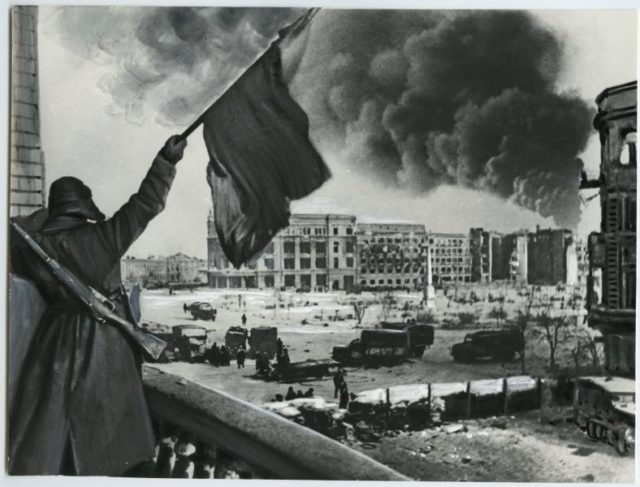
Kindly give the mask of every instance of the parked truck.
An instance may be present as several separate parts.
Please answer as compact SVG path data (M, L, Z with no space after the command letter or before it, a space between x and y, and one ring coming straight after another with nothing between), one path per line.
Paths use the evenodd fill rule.
M381 322L381 328L385 329L406 331L407 335L409 351L410 355L417 357L421 357L427 348L431 346L434 342L434 327L430 325L416 323L415 320L410 320L403 322Z
M248 357L252 359L256 357L257 353L266 353L269 359L273 359L275 357L277 350L277 328L275 327L259 326L261 327L255 327L250 330L249 341L249 348Z
M515 328L507 328L496 330L484 330L468 334L464 338L463 342L452 345L450 352L455 362L472 362L481 359L485 359L505 361L513 361L516 353L521 353L523 342L520 332Z
M387 328L377 329L367 329L362 331L360 338L354 340L346 346L337 346L333 348L332 357L336 362L353 364L368 363L392 363L401 361L411 356L421 356L427 346L433 344L433 327L425 325L408 324L401 329L393 329L387 324Z
M246 350L247 346L248 335L248 331L246 328L239 326L231 326L227 331L225 335L225 345L229 350L232 358L235 358L237 350L241 347Z
M190 362L202 362L205 360L207 336L207 329L201 326L188 324L186 325L177 325L172 327L173 337L172 341L174 348L174 360Z

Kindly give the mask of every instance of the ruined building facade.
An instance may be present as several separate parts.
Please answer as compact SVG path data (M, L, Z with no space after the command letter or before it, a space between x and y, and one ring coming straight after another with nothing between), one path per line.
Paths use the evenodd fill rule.
M441 287L455 283L468 283L472 281L470 236L466 234L442 233L430 233L428 243L431 248L431 254L433 262L433 279L434 283L437 287Z
M421 290L428 281L427 275L430 271L430 258L428 242L425 226L420 224L400 223L359 223L357 227L358 255L359 262L358 279L361 288L369 290L396 289Z
M605 367L610 373L634 375L635 362L636 254L636 223L637 121L637 81L605 89L596 99L598 112L594 120L594 126L600 135L601 149L600 175L598 181L602 215L600 232L591 234L589 238L589 251L590 271L588 281L587 303L589 324L600 331L604 339ZM594 187L594 181L583 181L583 188Z
M45 176L44 155L41 147L39 109L37 25L38 9L34 6L14 6L11 10L11 92L10 115L11 130L10 137L10 195L9 200L10 216L25 215L45 206L45 192L44 188Z

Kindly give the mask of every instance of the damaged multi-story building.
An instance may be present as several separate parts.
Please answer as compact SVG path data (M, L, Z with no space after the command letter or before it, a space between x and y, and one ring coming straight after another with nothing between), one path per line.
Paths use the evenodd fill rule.
M357 232L359 267L359 283L362 288L375 290L386 289L398 289L419 290L429 283L430 265L430 251L427 241L425 225L406 223L358 223Z
M636 273L637 137L637 81L605 89L596 99L598 112L594 120L594 128L599 131L601 146L600 172L597 179L590 180L583 173L581 189L599 188L601 208L601 225L600 232L590 234L588 243L590 264L587 295L587 304L589 325L599 330L603 336L605 357L605 367L609 372L635 376Z

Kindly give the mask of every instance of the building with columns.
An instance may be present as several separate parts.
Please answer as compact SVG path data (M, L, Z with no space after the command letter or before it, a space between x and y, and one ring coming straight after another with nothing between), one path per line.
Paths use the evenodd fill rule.
M340 290L352 290L356 283L356 260L357 256L356 239L356 217L351 215L327 214L293 214L290 219L290 225L278 233L260 255L238 269L234 269L224 256L215 228L212 215L208 220L208 281L210 286L216 288L285 288L311 291Z

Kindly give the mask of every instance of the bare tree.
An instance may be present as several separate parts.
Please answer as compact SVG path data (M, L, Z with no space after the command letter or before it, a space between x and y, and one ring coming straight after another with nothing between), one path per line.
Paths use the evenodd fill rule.
M358 324L360 325L364 316L366 311L370 304L369 302L364 301L360 300L362 301L352 301L352 305Z
M379 299L381 306L381 313L380 318L384 321L388 320L391 314L392 307L394 303L393 293L390 290L383 293Z
M506 311L501 307L494 307L488 314L488 318L496 319L496 325L499 326L502 320L506 319L507 315Z
M552 371L556 369L556 353L559 343L564 337L564 333L569 325L569 317L565 316L551 316L550 308L546 308L548 309L539 314L537 318L537 325L541 331L542 339L546 341L549 348L549 365Z

